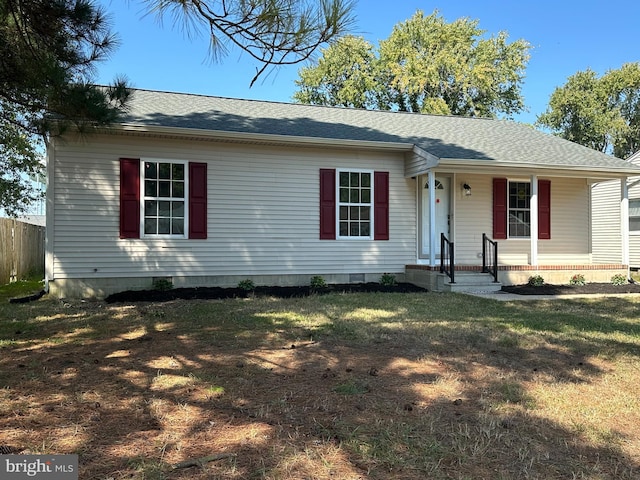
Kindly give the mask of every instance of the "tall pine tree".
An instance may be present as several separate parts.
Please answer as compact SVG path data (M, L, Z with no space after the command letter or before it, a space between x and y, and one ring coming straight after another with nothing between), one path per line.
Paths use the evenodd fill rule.
M11 215L25 210L35 193L27 177L40 171L43 146L47 139L71 126L84 129L88 126L109 124L116 119L121 108L125 105L129 92L123 80L116 80L109 88L101 88L90 83L96 63L105 58L114 46L114 38L110 33L104 12L88 0L3 0L0 5L0 205Z

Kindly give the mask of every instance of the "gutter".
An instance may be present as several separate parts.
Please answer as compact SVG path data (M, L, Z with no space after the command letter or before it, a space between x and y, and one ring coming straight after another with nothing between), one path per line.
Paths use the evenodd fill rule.
M102 130L111 131L115 130L134 133L156 135L165 135L227 141L275 144L299 145L308 146L362 148L380 150L403 151L412 151L414 147L412 143L400 142L392 142L329 138L306 136L297 136L277 134L265 134L245 132L225 131L174 127L152 126L143 126L135 124L120 124Z
M454 159L446 159L441 159L439 167L447 167L456 170L463 170L466 172L472 172L478 170L486 173L486 169L499 167L501 169L525 170L534 173L542 171L553 171L555 175L562 173L568 176L573 176L580 174L592 177L602 177L603 179L620 178L640 175L640 167L630 168L627 166L613 167L598 165L574 165L560 164L556 165L546 164L526 164L515 162L506 162L494 160Z

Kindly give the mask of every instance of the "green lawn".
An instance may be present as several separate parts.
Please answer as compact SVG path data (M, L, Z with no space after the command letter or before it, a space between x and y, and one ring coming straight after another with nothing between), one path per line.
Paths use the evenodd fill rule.
M43 281L39 278L33 278L2 285L0 285L0 304L7 302L9 299L22 297L36 293L43 289Z
M48 299L17 305L6 303L7 293L0 290L0 433L0 445L40 453L79 453L82 478L112 479L258 479L634 479L640 476L640 338L639 297L513 302L502 302L455 294L334 294L294 299L260 298L119 305ZM221 454L194 467L172 468L180 462Z

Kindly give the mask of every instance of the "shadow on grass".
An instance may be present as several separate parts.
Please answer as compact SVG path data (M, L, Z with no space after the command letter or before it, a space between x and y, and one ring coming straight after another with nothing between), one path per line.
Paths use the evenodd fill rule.
M553 402L539 393L546 388L579 393L609 374L620 359L639 367L637 303L626 299L521 303L503 303L459 295L433 294L337 294L293 299L240 299L220 301L182 301L111 306L92 302L62 303L51 300L2 307L0 325L0 444L49 453L80 453L82 478L408 478L635 478L638 462L627 446L638 443L639 428L613 422L603 429L576 416L548 418ZM233 452L235 456L202 467L172 470L170 464L221 452ZM579 411L582 399L576 396L574 407Z

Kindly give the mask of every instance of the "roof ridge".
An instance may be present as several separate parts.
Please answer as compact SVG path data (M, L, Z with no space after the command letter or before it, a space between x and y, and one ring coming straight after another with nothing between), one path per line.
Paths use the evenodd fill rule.
M252 99L197 93L183 92L164 90L159 90L140 88L131 88L131 90L144 92L186 96L191 97L198 97L252 103L272 104L298 108L299 107L316 108L318 109L323 108L327 109L360 112L372 112L380 114L407 115L426 117L445 118L450 118L466 120L479 120L494 121L518 124L520 123L510 119L503 119L487 117L472 117L460 115L448 114L435 114L394 110L370 109L355 107L309 104L283 101L279 100Z

